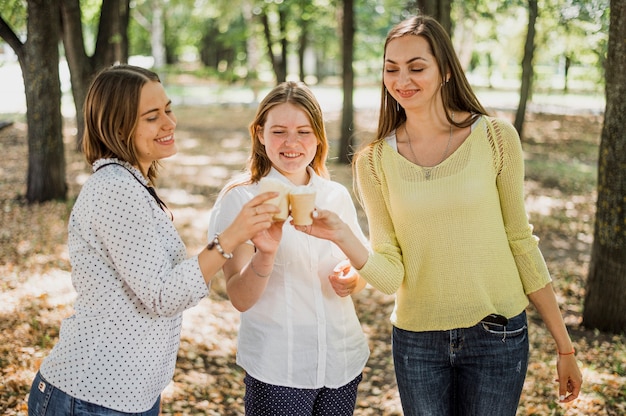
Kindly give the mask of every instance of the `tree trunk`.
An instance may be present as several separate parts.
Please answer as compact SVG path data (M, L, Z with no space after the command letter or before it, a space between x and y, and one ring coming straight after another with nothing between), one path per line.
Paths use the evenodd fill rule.
M441 24L449 35L452 36L452 23L450 14L451 12L451 4L452 0L417 0L416 3L417 8L420 13L433 17Z
M82 30L80 5L78 0L61 0L61 7L62 35L66 59L69 67L72 94L76 112L76 119L77 133L75 142L76 150L80 150L84 128L83 106L89 83L94 71L90 58L87 55L84 48L84 39Z
M127 63L128 59L128 36L127 31L130 8L129 4L130 0L108 0L102 2L98 34L94 56L94 67L96 71L113 63Z
M61 12L64 50L69 69L76 115L77 132L76 141L76 148L80 151L84 129L83 110L84 98L92 78L99 69L117 62L127 62L128 56L127 35L129 0L112 0L103 2L96 44L94 54L90 57L86 54L84 38L82 31L81 11L79 0L61 0Z
M610 23L605 85L606 105L598 162L598 194L593 244L583 312L583 325L588 328L617 333L626 332L626 252L626 134L623 127L626 123L626 70L626 42L626 25L622 24L626 16L626 3L621 0L610 0Z
M22 47L20 63L24 80L27 111L28 141L28 170L26 200L30 203L44 202L55 199L65 200L67 195L67 185L65 179L65 166L64 149L62 133L61 94L59 75L59 43L60 35L59 18L53 18L59 16L59 0L28 0L27 40Z
M538 15L538 7L537 0L528 0L529 12L528 29L524 49L524 55L522 61L522 75L520 91L520 99L515 118L514 125L521 138L528 99L532 90L533 70L533 64L535 29L535 25Z
M343 100L339 163L350 164L353 148L353 140L354 110L353 101L354 79L353 63L354 47L354 35L355 31L354 20L354 0L343 0L342 38Z
M304 81L306 76L304 64L306 50L308 45L308 20L300 19L300 30L299 41L298 56L298 60L299 80Z

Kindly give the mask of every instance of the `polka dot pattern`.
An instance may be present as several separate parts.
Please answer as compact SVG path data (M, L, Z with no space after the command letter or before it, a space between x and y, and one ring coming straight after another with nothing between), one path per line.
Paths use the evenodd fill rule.
M77 292L74 315L63 321L58 342L41 366L40 372L53 385L73 397L123 412L141 412L150 409L173 375L180 338L182 312L197 303L208 294L196 257L186 259L186 249L171 220L142 185L146 182L140 172L128 164L114 159L96 161L94 169L113 160L119 164L107 166L93 174L83 187L72 210L68 227L68 242L72 271L72 282Z
M357 376L354 380L344 386L337 388L302 389L279 386L264 383L246 374L244 381L247 389L244 398L246 416L351 416L354 412L358 385L362 379L362 375Z

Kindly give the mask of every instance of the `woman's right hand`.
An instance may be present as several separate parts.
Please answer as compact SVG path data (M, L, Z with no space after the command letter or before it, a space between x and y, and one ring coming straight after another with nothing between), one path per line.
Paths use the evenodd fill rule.
M278 192L268 192L257 195L244 205L231 225L222 232L220 239L222 245L227 252L231 252L236 247L252 239L258 234L267 230L274 224L272 219L273 215L279 212L279 208L272 204L265 203L269 200L278 196Z
M319 210L317 209L312 213L313 221L312 225L294 225L295 228L300 231L318 238L329 240L335 242L342 238L348 227L346 223L335 213L329 210Z

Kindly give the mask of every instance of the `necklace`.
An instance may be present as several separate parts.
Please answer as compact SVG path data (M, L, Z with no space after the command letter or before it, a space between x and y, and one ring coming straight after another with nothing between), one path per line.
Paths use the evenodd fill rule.
M453 126L452 122L450 125L449 136L448 141L440 160L435 165L429 166L423 166L418 160L414 152L411 144L412 140L408 132L407 125L405 122L404 128L408 141L410 151L416 163L423 170L424 174L426 180L430 180L431 173L432 169L444 161L448 153L452 138ZM451 112L451 118L454 122L454 112Z

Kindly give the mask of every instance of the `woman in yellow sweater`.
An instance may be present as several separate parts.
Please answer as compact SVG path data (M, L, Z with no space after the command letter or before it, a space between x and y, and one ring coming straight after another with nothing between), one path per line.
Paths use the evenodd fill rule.
M301 231L334 241L346 253L361 276L377 289L397 296L390 322L394 325L392 343L396 378L405 415L515 415L526 374L529 347L525 309L531 300L556 342L559 402L573 401L580 392L582 377L551 283L551 279L528 219L524 204L524 162L519 136L509 122L489 117L471 89L445 30L432 18L417 15L402 22L390 31L385 44L381 107L377 137L357 155L355 163L355 184L368 218L372 252L368 251L332 211L318 210L313 226L299 227Z

